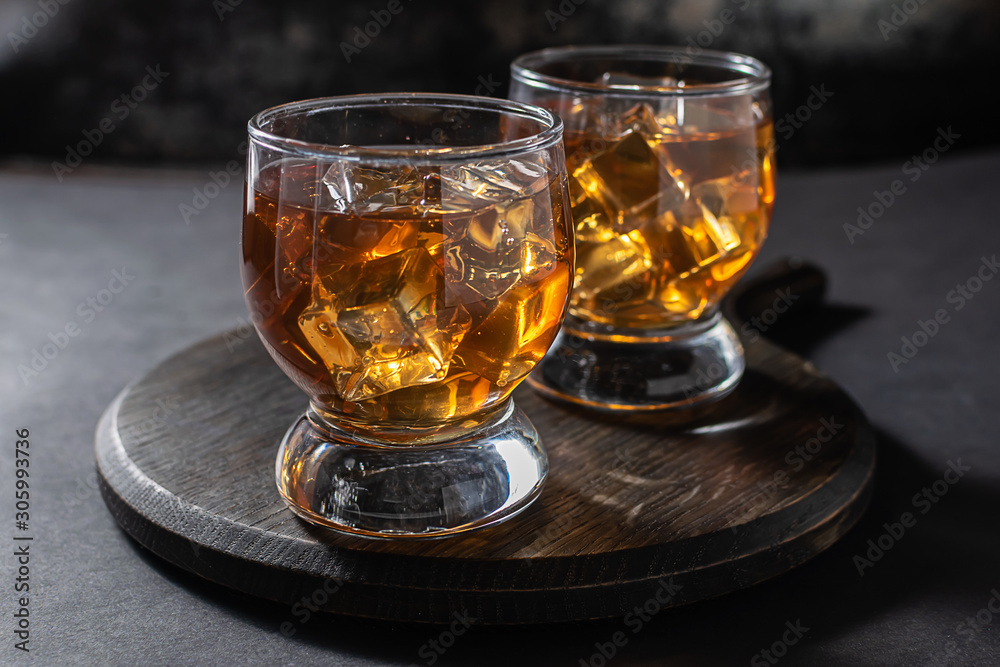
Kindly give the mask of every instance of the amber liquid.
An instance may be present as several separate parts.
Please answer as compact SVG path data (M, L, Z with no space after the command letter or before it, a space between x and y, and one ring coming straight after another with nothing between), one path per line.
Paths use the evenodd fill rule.
M577 250L575 282L569 312L581 320L625 328L651 329L697 319L714 306L750 265L766 236L774 200L773 125L768 119L753 127L714 132L678 133L667 130L640 106L619 128L625 129L612 138L586 132L570 132L565 137Z
M312 166L268 166L258 176L256 189L248 189L243 230L243 276L246 298L260 335L283 370L321 406L351 423L385 428L474 423L503 401L542 357L556 335L566 309L573 261L571 234L563 214L566 198L563 181L551 174L539 180L522 198L482 200L466 187L458 196L437 170L403 169L407 175L359 171L350 175L348 187L374 192L379 178L398 178L409 185L375 194L369 206L346 208L331 201L324 179L330 178Z

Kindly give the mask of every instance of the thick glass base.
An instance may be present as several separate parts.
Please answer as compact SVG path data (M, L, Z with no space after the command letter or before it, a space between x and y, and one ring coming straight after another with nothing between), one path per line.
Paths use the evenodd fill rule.
M742 376L745 366L742 346L732 326L716 311L697 321L662 330L624 330L580 321L570 315L552 347L527 380L532 387L548 397L608 412L686 409L724 397L734 389Z
M289 429L281 444L275 464L278 490L293 511L309 522L351 534L376 538L430 538L446 536L500 522L525 509L538 496L549 467L536 430L520 409L510 402L491 423L463 438L433 444L389 445L363 441L321 419L312 408Z

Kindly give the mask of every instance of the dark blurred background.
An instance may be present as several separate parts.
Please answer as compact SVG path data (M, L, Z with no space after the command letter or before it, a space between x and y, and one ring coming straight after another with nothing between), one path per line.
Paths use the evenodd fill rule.
M87 164L196 165L235 158L249 117L260 109L294 99L365 92L417 90L506 95L509 61L521 52L561 44L634 42L731 50L757 56L772 67L776 119L797 111L809 119L778 134L781 168L853 164L876 160L905 159L931 145L939 127L951 127L961 135L954 152L976 150L1000 142L997 119L987 86L997 80L991 50L1000 35L1000 4L990 0L605 0L489 0L477 3L434 3L417 0L326 1L318 0L166 0L159 2L126 2L122 0L0 0L0 88L3 92L0 162L61 161L82 141L95 144ZM819 109L803 111L813 87L833 93Z

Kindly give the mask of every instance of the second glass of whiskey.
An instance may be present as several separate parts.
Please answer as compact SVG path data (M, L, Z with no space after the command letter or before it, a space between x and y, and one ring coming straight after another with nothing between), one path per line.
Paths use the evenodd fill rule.
M247 305L266 349L284 371L309 397L309 408L286 433L276 461L277 488L293 511L313 523L367 537L439 537L489 525L513 516L537 498L548 468L538 433L510 395L543 356L555 338L567 306L574 258L560 120L548 111L516 102L468 96L393 94L320 99L288 104L261 112L251 120L242 251L242 273Z
M774 146L769 94L770 70L758 60L737 54L650 46L557 47L521 56L512 63L511 98L549 108L563 119L577 259L570 311L558 340L528 382L549 397L606 411L683 409L721 398L735 388L745 369L743 351L736 333L719 311L719 301L754 261L766 236L774 200Z

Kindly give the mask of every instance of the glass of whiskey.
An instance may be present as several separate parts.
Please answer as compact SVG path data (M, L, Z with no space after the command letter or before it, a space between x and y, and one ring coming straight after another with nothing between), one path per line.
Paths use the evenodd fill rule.
M565 314L571 288L574 254L561 120L547 110L516 102L471 96L392 94L338 97L296 102L265 110L251 119L241 253L245 300L264 346L286 375L309 396L308 408L283 436L276 462L277 487L290 508L307 521L351 534L380 538L440 537L489 525L513 516L537 498L547 472L547 460L536 430L510 396L552 345Z
M769 92L770 71L760 60L736 54L679 48L640 46L557 47L523 55L512 63L511 99L545 107L562 117L576 249L576 266L569 313L560 336L528 382L546 396L604 411L681 410L724 397L737 386L746 365L738 335L719 312L719 302L755 259L767 233L774 200L774 144Z

